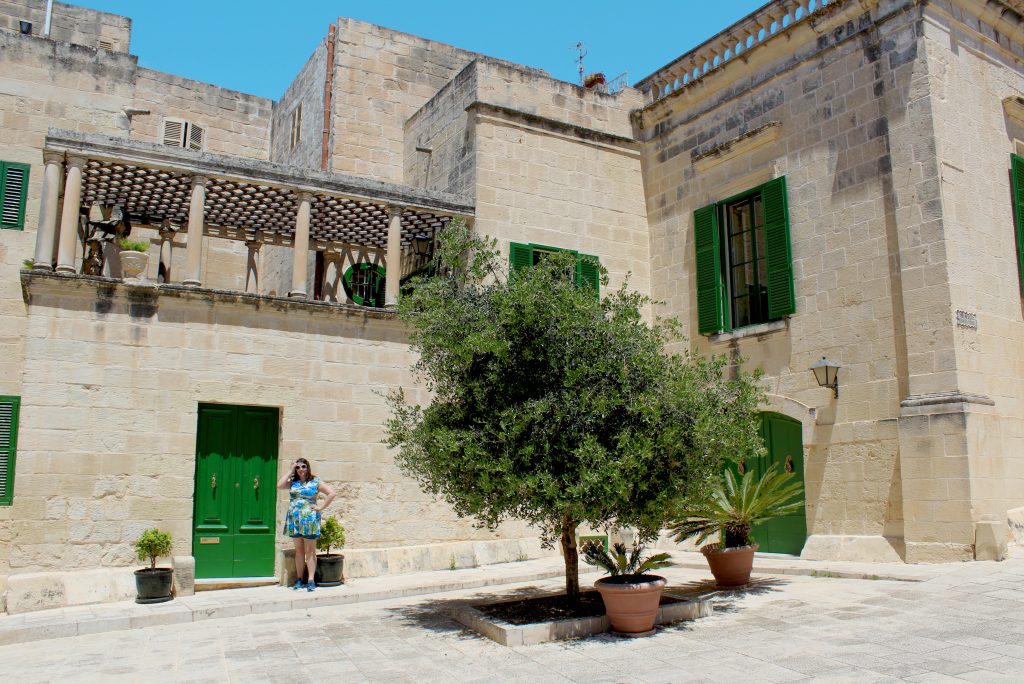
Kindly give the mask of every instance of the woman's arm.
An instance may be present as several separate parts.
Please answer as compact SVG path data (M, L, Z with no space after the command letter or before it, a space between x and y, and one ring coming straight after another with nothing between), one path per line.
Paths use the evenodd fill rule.
M294 470L294 463L291 468L283 477L278 480L277 485L277 489L285 490L290 488L292 483L292 478Z
M324 510L334 500L336 493L332 487L321 481L318 486L318 492L324 494L326 497L322 503L313 507L313 509L319 512Z

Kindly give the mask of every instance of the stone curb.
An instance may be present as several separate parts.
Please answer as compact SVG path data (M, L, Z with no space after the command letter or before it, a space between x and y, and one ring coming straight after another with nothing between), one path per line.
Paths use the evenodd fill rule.
M81 635L266 613L377 601L516 583L544 580L564 576L560 557L558 565L532 563L533 567L511 567L507 564L451 571L452 578L440 581L435 577L415 582L416 575L370 578L331 588L320 587L312 594L279 586L202 592L198 595L178 598L170 602L145 606L130 602L92 605L42 611L0 617L0 646ZM383 585L373 589L372 584Z
M452 618L482 635L504 646L529 646L554 641L582 638L607 632L612 628L607 615L582 618L571 618L536 624L514 625L490 617L476 608L481 604L456 607L448 612ZM709 591L685 598L675 603L662 604L659 608L655 624L659 626L710 616L713 611L713 598L719 592ZM667 596L673 593L669 590L665 590Z

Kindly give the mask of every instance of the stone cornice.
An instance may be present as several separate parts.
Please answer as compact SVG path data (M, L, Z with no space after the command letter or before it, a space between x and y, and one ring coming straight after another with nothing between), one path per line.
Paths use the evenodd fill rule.
M475 112L495 116L532 127L545 129L573 138L593 142L618 146L625 146L636 150L638 142L631 138L617 135L525 112L502 106L479 101L471 103L466 109L467 112Z

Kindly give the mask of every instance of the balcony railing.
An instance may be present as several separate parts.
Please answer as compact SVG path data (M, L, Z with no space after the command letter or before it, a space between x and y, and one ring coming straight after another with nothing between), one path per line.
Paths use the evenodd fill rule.
M634 87L646 93L648 104L655 102L684 87L699 80L712 71L761 44L788 31L791 27L813 15L841 4L847 0L778 0L764 6L638 83Z

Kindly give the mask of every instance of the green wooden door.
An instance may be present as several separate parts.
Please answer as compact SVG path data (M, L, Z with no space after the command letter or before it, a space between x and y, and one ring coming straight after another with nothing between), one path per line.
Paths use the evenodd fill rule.
M200 404L198 420L193 548L198 578L262 577L273 575L274 566L275 508L278 430L278 410L274 408Z
M759 477L774 463L778 472L789 471L802 483L804 479L804 463L802 441L802 425L797 421L781 414L765 413L761 415L761 431L768 453L760 462L751 465L755 470L755 477ZM762 552L781 553L799 555L806 539L806 520L805 509L802 505L797 513L765 522L754 527L752 531Z

